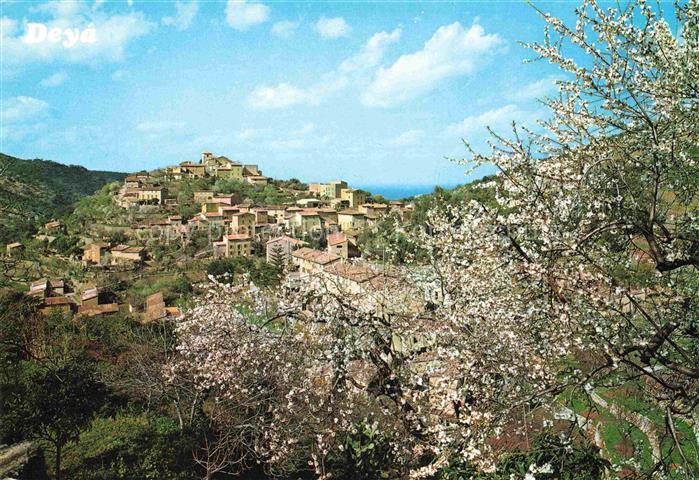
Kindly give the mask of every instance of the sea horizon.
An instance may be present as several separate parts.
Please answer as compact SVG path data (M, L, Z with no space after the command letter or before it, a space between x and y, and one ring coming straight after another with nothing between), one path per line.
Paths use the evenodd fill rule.
M447 189L451 189L456 187L461 184L453 184L449 185L439 184L391 184L363 185L360 184L355 187L369 192L375 195L379 194L389 200L398 200L415 196L432 193L436 187Z

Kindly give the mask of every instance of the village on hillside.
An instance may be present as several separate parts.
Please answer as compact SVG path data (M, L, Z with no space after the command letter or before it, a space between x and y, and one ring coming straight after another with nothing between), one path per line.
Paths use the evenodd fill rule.
M412 203L371 198L371 193L350 187L344 180L305 184L297 181L277 181L263 175L258 165L244 164L205 151L198 162L187 161L167 168L128 175L123 182L109 194L107 210L100 221L84 223L78 247L83 252L74 259L83 267L82 283L75 278L38 278L27 284L27 294L39 300L45 313L57 310L82 316L106 315L118 312L137 316L148 322L179 315L180 310L159 291L152 292L140 306L129 302L119 303L119 298L105 298L98 277L135 272L145 277L162 274L167 268L161 260L163 250L187 250L202 274L204 263L219 259L247 258L265 262L277 268L287 286L321 276L354 293L385 287L389 277L386 267L363 259L358 243L359 233L391 214L401 222L409 220L414 208ZM33 239L50 245L66 227L60 220L52 220ZM278 203L255 202L239 190L243 187L249 193L271 191ZM24 245L21 241L6 245L6 257L21 258Z

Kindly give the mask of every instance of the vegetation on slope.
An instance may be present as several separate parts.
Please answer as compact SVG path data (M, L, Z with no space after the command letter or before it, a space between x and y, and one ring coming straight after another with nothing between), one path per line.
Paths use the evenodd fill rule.
M38 159L26 160L16 158L0 153L0 227L0 245L19 240L35 232L38 225L51 219L60 217L70 212L78 200L92 194L106 184L125 179L126 173L89 170L81 166L65 165L56 162Z

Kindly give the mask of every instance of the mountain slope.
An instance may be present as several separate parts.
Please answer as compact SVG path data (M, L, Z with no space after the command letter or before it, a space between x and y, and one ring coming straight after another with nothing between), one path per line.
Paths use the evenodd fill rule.
M79 199L92 194L104 185L116 181L122 181L127 174L116 172L92 171L80 166L66 165L51 161L41 160L23 160L0 153L0 245L19 240L36 231L37 226L53 218L58 218L70 212Z

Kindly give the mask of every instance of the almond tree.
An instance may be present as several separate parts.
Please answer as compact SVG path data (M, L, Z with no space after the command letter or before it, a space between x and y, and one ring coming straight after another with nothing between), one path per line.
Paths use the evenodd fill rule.
M567 380L586 383L588 392L602 382L620 385L627 380L639 380L666 416L667 432L683 460L685 470L690 468L678 442L676 416L694 420L696 430L699 399L699 335L696 322L699 302L699 162L699 9L696 0L675 7L678 29L674 35L666 21L641 0L623 9L604 9L593 1L583 2L575 27L542 13L548 25L545 43L525 45L567 74L559 83L560 95L544 101L552 116L537 132L514 127L512 136L492 134L491 151L486 156L472 151L474 165L495 164L501 172L496 183L499 204L495 209L472 204L454 215L475 236L492 234L492 245L468 265L470 270L516 266L521 273L510 276L515 292L540 286L539 298L571 324L573 347L592 355L593 361ZM572 59L573 51L585 55L580 63ZM468 305L487 315L476 300ZM453 225L436 219L450 231Z
M329 478L336 454L360 423L388 438L402 476L430 477L448 462L461 460L487 472L495 468L499 452L493 439L516 428L512 420L531 408L556 407L562 392L580 387L593 396L597 385L619 386L630 380L642 382L654 403L666 416L667 434L682 457L676 417L691 421L699 401L699 347L697 327L699 245L697 149L699 117L698 10L696 0L675 9L681 30L674 36L664 19L640 1L619 12L587 0L578 11L578 23L573 27L542 13L548 27L545 43L527 46L566 72L558 97L545 100L552 118L536 131L514 128L512 137L493 134L491 154L472 153L474 165L495 164L501 172L486 188L496 188L496 205L473 202L456 206L439 206L428 214L429 228L411 237L426 254L428 269L397 268L362 282L359 290L339 276L322 274L272 300L255 289L217 285L201 298L178 327L180 359L171 366L170 375L189 377L208 397L204 405L214 432L201 459L210 473L263 463L270 473L287 473L308 459L319 478ZM693 465L683 457L682 467L691 479ZM578 64L568 53L572 48L585 56ZM658 470L673 461L657 455ZM343 272L361 276L358 269Z

